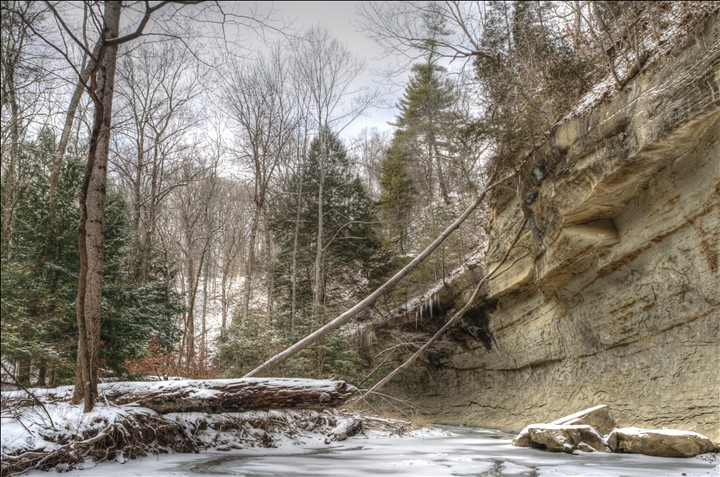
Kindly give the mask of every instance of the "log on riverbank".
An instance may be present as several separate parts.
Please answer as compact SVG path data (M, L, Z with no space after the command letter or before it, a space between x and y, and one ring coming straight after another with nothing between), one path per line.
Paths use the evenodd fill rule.
M147 408L161 414L185 412L195 412L214 413L277 409L313 409L318 410L338 407L357 392L356 388L343 381L282 378L244 378L240 379L163 381L157 382L130 382L104 383L99 386L100 399L119 405L134 405ZM42 402L54 402L69 401L72 395L72 386L66 386L53 389L35 389L30 391ZM28 397L27 393L20 391L2 392L2 408L35 405L37 401Z

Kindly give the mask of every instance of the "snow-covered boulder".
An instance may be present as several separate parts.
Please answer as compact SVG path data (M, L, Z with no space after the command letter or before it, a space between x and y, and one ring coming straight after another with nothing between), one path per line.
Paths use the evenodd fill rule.
M571 453L576 450L588 452L597 451L604 452L609 451L600 434L591 425L563 425L548 424L531 426L528 429L532 443L540 445L551 451L559 451Z
M532 441L530 437L529 428L531 426L526 426L525 428L521 430L519 434L513 439L512 444L513 446L522 447L532 447ZM533 424L532 426L538 426L543 424Z
M577 450L588 452L596 451L609 452L610 450L606 445L601 435L591 425L568 425L546 424L533 424L523 429L513 442L514 446L543 448L550 451L571 453Z
M558 419L550 423L556 425L590 425L602 435L608 435L611 431L617 427L616 423L609 410L608 405L598 405Z
M560 418L548 424L533 424L524 428L512 442L513 446L524 447L537 447L546 448L550 450L563 451L568 444L571 453L576 448L586 451L586 446L578 443L583 442L592 450L606 451L607 447L600 436L609 434L616 426L615 421L611 415L607 405L598 405ZM530 429L534 429L534 433L540 441L534 440L531 434ZM589 442L583 441L582 433ZM590 431L584 430L588 427L592 427Z
M655 430L649 430L630 427L616 429L607 437L607 442L610 448L615 452L637 453L654 456L669 457L692 457L697 455L714 451L716 447L710 439L701 434L693 432L669 429Z

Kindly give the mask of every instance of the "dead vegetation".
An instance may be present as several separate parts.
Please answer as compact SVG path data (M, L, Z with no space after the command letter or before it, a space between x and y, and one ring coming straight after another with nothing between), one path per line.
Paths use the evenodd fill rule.
M283 410L232 412L213 414L195 412L159 414L147 408L128 406L102 405L90 415L72 412L67 404L47 404L50 414L57 415L54 426L35 405L3 409L3 418L11 417L22 423L29 435L24 445L2 449L2 477L16 475L30 470L67 471L105 461L122 462L149 454L180 453L194 453L209 449L225 451L254 447L276 447L283 443L302 444L315 441L319 444L344 440L359 433L378 432L401 435L416 427L410 422L366 415L357 410Z

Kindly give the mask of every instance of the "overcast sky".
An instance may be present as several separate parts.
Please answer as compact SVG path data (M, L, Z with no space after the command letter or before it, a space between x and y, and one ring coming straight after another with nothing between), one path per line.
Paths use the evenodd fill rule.
M328 1L324 2L312 1L278 1L273 3L274 17L293 21L293 28L304 29L317 25L325 26L347 48L364 61L366 66L364 74L358 80L358 86L366 86L370 88L379 88L385 93L383 97L388 106L371 110L367 116L358 118L343 134L348 138L354 137L364 128L393 129L386 123L393 120L397 111L394 106L402 89L397 87L390 87L380 72L395 61L391 58L381 58L381 48L362 32L358 32L355 25L358 19L357 6L360 2L348 1Z

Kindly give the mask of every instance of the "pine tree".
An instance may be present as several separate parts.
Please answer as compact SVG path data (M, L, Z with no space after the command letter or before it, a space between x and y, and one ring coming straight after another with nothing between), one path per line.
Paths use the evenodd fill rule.
M397 244L397 253L405 254L407 242L407 229L409 225L414 202L416 198L416 192L409 174L410 160L407 150L396 137L392 141L390 146L386 152L384 160L381 166L381 186L382 190L381 201L381 209L384 215L384 221L389 230L389 241Z
M276 212L272 219L272 229L280 249L276 270L277 294L281 311L285 309L290 278L289 261L285 259L292 252L296 217L299 207L301 224L300 228L298 265L302 272L296 274L298 282L298 309L308 313L311 303L315 262L314 253L317 243L318 211L323 210L323 230L321 239L323 244L321 302L324 307L331 307L339 304L349 288L357 292L363 276L368 274L372 258L380 246L375 228L377 224L371 199L365 190L360 179L353 174L346 149L336 134L326 129L323 140L319 136L311 143L307 158L298 177L294 177L288 182L293 184L303 182L303 196L288 192L273 208ZM318 193L322 183L322 198ZM319 199L324 203L318 208Z
M431 203L437 191L445 202L449 202L448 172L452 146L452 136L458 125L452 112L455 98L451 82L443 77L445 69L433 63L433 58L429 57L427 62L414 65L412 69L413 74L398 105L400 113L394 125L398 128L394 139L398 142L397 147L402 147L414 165L410 172L414 172L415 180Z

